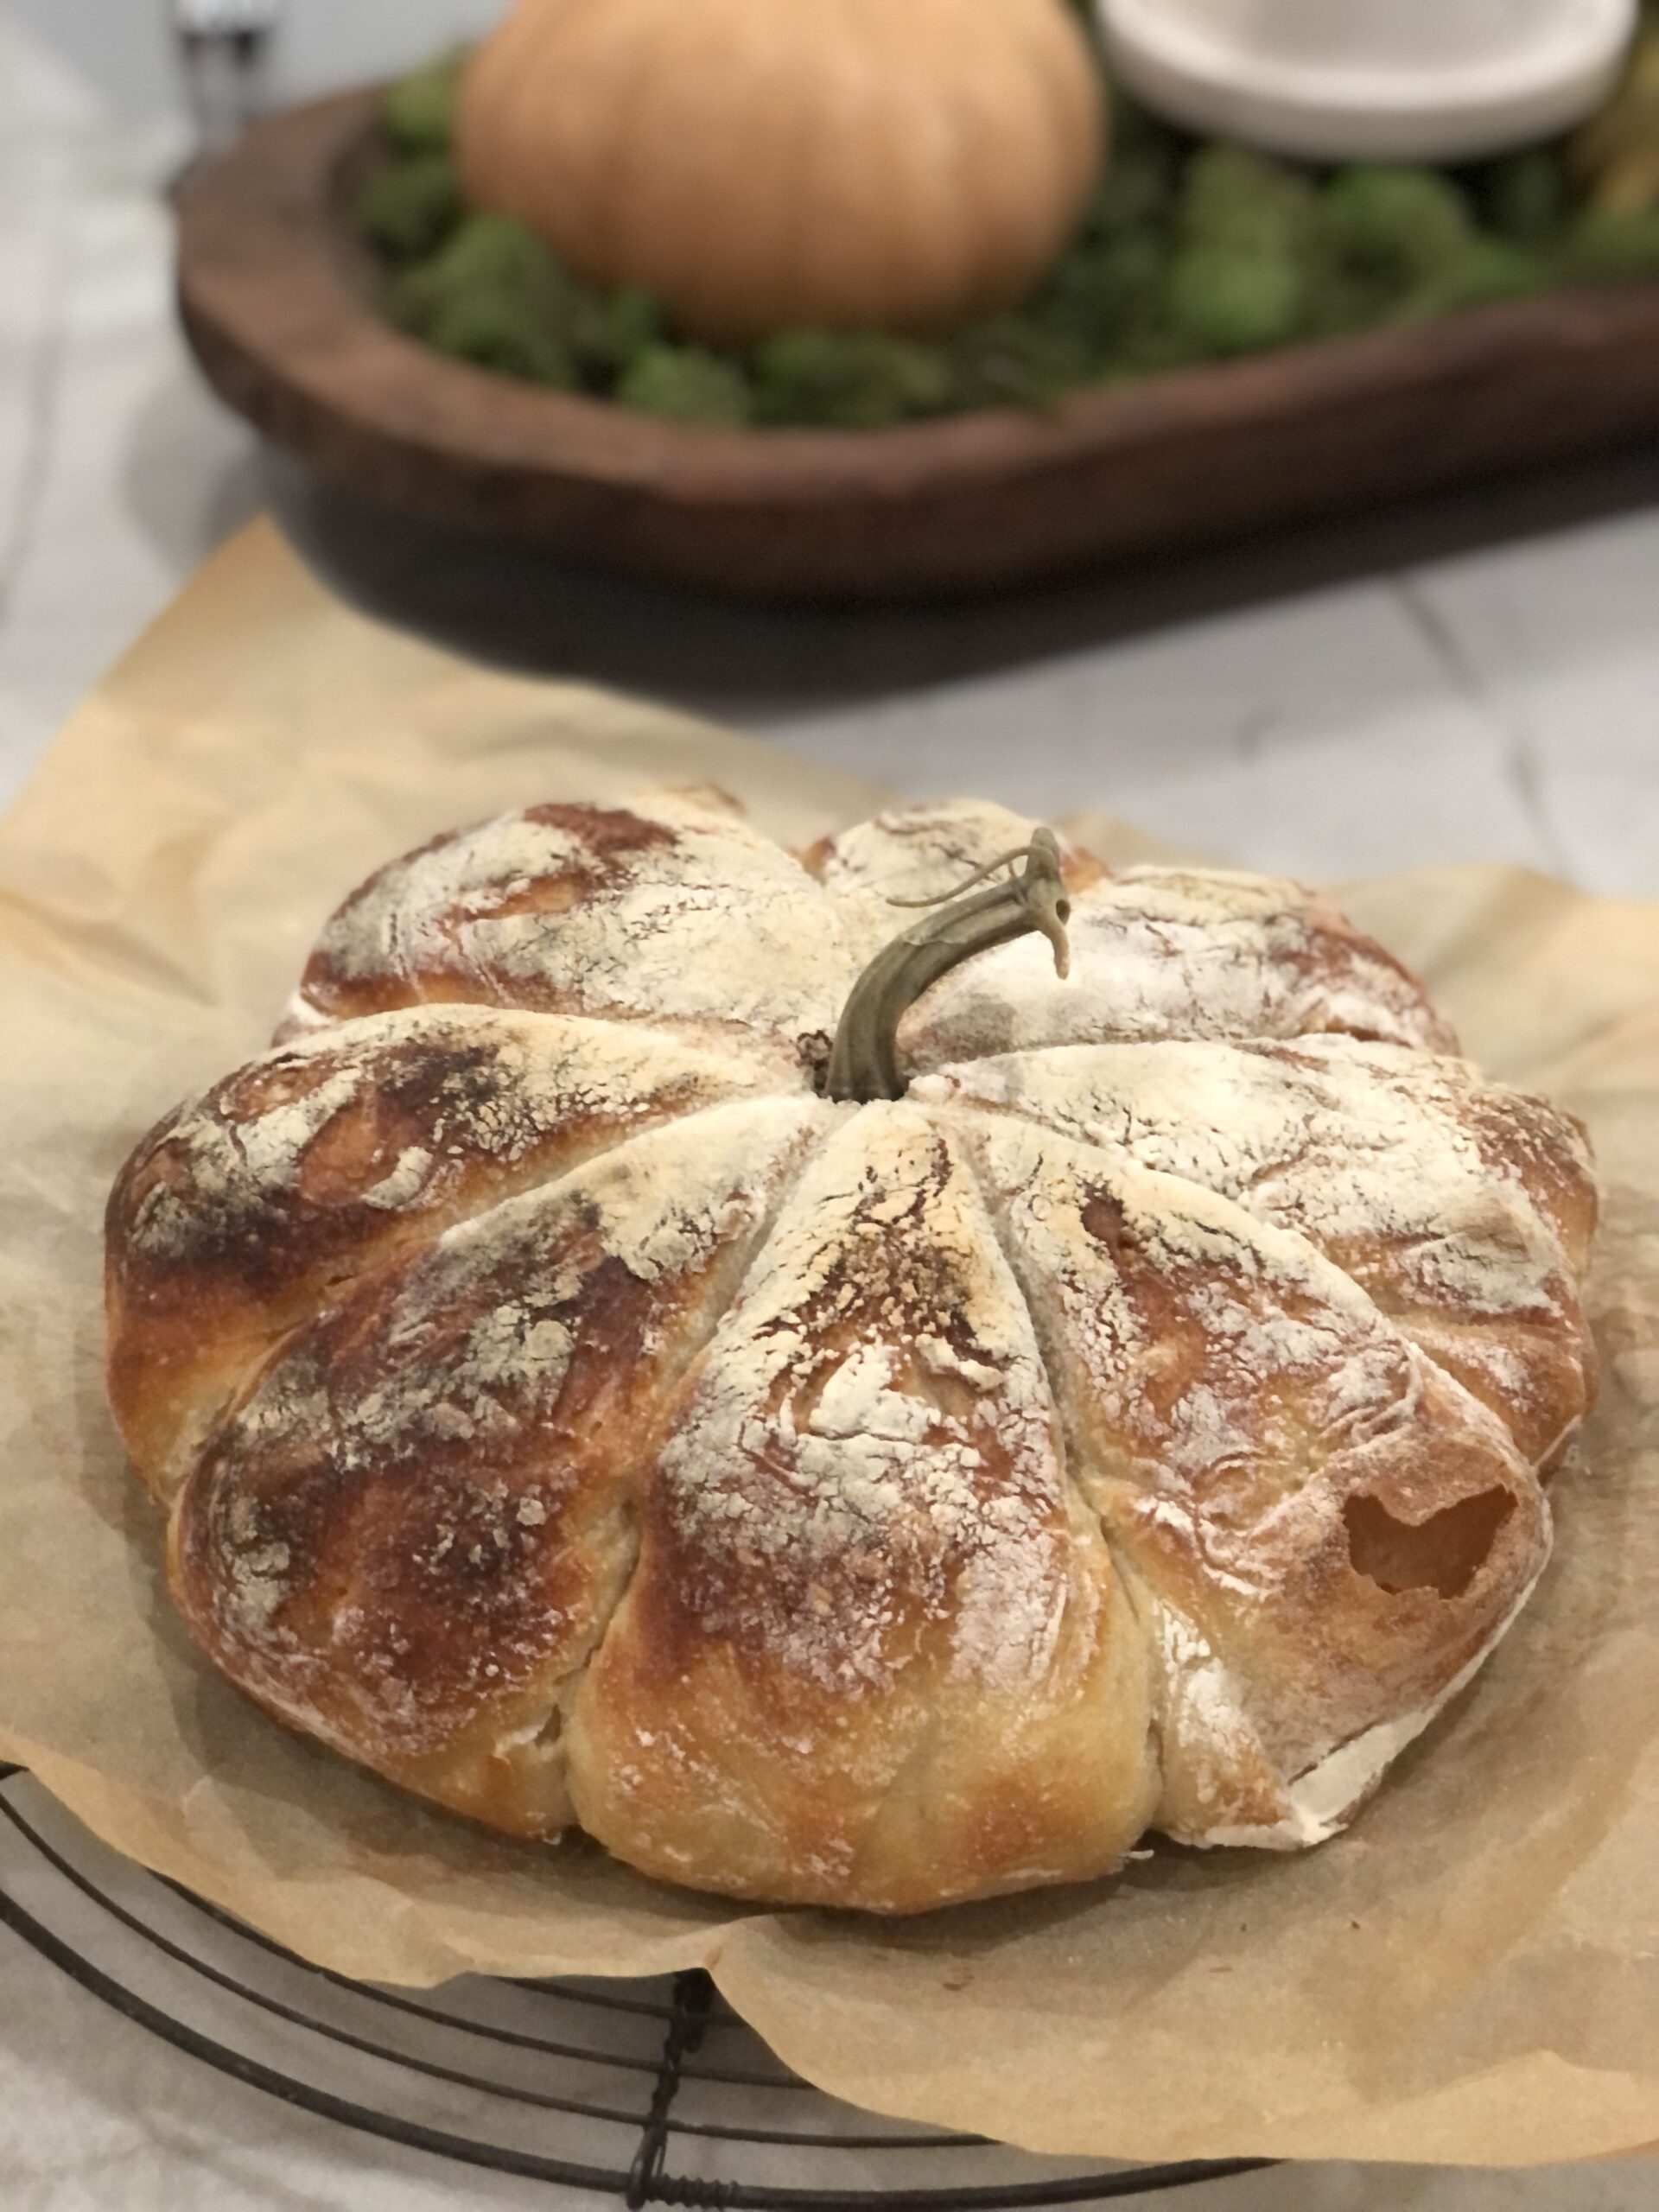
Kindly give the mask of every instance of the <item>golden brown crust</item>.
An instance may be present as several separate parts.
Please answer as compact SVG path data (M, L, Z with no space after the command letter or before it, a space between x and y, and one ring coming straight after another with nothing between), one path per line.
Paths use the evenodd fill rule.
M550 1180L631 1134L756 1089L762 1078L741 1062L714 1057L648 1031L481 1007L432 1006L371 1017L275 1049L161 1122L130 1158L111 1195L107 1220L111 1398L130 1452L151 1486L166 1491L248 1366L284 1331L312 1315L335 1285L435 1238L454 1222Z
M1319 896L1288 880L1217 871L1139 868L1081 890L1072 901L1071 975L1062 981L1040 941L1027 937L953 971L919 1000L899 1027L901 1061L914 1074L960 1059L1077 1043L1162 1039L1266 1039L1334 1033L1452 1052L1457 1043L1413 977Z
M382 869L337 910L311 959L289 1018L293 1030L418 1002L480 1002L622 1021L641 1020L728 1052L757 1052L790 1071L832 1027L859 963L840 908L792 856L755 830L720 793L653 794L626 810L543 805L439 839Z
M921 1080L917 1096L986 1105L1109 1147L1236 1200L1265 1223L1296 1230L1365 1289L1373 1303L1503 1421L1529 1461L1551 1464L1583 1418L1595 1394L1594 1348L1577 1290L1596 1222L1596 1189L1582 1129L1548 1104L1487 1083L1467 1063L1390 1046L1316 1036L1284 1045L1207 1042L1076 1046L978 1061Z
M186 1620L217 1665L270 1711L414 1790L513 1834L549 1836L574 1820L646 1872L740 1895L894 1910L1099 1872L1151 1822L1191 1842L1309 1843L1332 1831L1500 1637L1542 1564L1549 1519L1537 1480L1592 1398L1593 1357L1579 1299L1596 1196L1581 1131L1467 1067L1413 980L1312 894L1274 880L1160 869L1116 878L1072 849L1073 981L1012 945L949 977L913 1007L901 1040L921 1073L899 1104L823 1105L809 1080L860 963L904 923L887 900L946 893L1034 826L971 803L902 809L792 859L715 796L674 794L613 810L540 809L435 844L373 879L329 926L284 1044L167 1120L135 1152L110 1201L111 1395L138 1468L171 1510L170 1575Z
M906 1105L865 1108L838 1128L790 1200L756 1273L711 1344L648 1484L639 1573L574 1704L572 1792L584 1827L646 1871L790 1901L903 1910L1109 1869L1143 1828L1155 1791L1145 1655L1098 1533L1066 1484L1052 1406L1031 1325L962 1153L947 1133Z
M1534 1475L1498 1421L1397 1332L1355 1285L1298 1236L1262 1224L1230 1202L1101 1147L1082 1146L1003 1116L985 1116L977 1131L977 1157L1039 1330L1066 1425L1074 1476L1098 1512L1113 1551L1163 1611L1168 1684L1207 1670L1206 1697L1173 1702L1166 1716L1163 1827L1197 1838L1217 1827L1273 1826L1291 1817L1288 1786L1368 1730L1433 1708L1527 1593L1548 1553L1548 1515ZM1267 1821L1255 1796L1269 1777L1286 1800ZM1236 1797L1236 1763L1255 1783L1248 1807Z
M174 1588L187 1619L218 1664L275 1712L397 1778L416 1778L446 1803L520 1830L553 1834L566 1820L560 1734L563 1688L595 1643L632 1562L632 1478L650 1455L675 1382L734 1292L779 1190L824 1108L779 1101L725 1108L636 1139L591 1166L454 1227L427 1249L372 1274L280 1347L221 1426L178 1495L170 1546Z

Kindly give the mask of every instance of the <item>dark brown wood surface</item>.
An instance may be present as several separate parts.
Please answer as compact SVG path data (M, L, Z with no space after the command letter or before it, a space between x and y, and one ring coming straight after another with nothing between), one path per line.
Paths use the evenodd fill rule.
M1659 432L1659 283L1558 293L1451 318L1078 393L1049 412L994 410L876 432L741 430L682 425L500 377L439 355L385 325L372 307L369 270L342 210L372 143L378 92L352 93L278 115L190 176L178 195L180 299L186 329L207 377L228 404L322 473L393 505L540 542L595 563L735 592L874 598L974 588L1207 543L1452 487Z

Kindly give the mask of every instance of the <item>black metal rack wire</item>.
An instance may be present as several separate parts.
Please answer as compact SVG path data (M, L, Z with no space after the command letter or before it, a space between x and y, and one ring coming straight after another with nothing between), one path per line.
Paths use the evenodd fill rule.
M114 2010L191 2056L295 2107L404 2147L632 2207L681 2206L721 2212L993 2212L1101 2203L1223 2178L1266 2163L1244 2160L1102 2170L1081 2161L1034 2158L977 2138L881 2120L825 2096L785 2069L697 1971L649 1981L460 1980L427 1996L358 1982L310 1965L210 1904L104 1849L20 1769L0 1765L0 1922Z

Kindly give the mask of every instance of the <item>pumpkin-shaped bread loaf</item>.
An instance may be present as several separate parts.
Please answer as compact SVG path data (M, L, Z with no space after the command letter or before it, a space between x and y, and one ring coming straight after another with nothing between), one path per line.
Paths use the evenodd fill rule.
M1284 880L1167 868L1118 874L994 806L950 804L890 813L796 857L712 794L535 808L429 846L372 877L326 928L277 1047L162 1122L127 1164L111 1201L108 1274L112 1399L135 1462L168 1514L170 1580L190 1629L218 1666L270 1713L420 1794L512 1834L550 1839L577 1827L650 1874L744 1897L904 1911L1110 1870L1149 1827L1190 1843L1310 1844L1331 1834L1495 1644L1539 1575L1550 1536L1541 1483L1592 1395L1592 1352L1577 1293L1597 1205L1582 1134L1558 1112L1483 1079L1402 969L1318 898Z
M590 283L650 289L684 333L722 342L747 343L788 326L934 331L1012 306L1049 270L1080 218L1100 172L1106 125L1101 73L1066 0L520 0L467 66L458 109L455 147L469 202L524 221Z

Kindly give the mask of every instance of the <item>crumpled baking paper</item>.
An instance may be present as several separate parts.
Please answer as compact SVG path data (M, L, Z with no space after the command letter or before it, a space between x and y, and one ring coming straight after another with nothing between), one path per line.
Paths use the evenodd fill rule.
M426 1810L259 1716L195 1656L165 1596L158 1518L126 1469L103 1401L100 1243L104 1195L128 1148L172 1101L259 1049L324 914L372 866L442 829L537 799L619 797L644 783L724 785L778 835L800 842L864 812L879 793L699 722L589 690L490 674L365 620L326 596L264 524L221 552L71 722L0 831L0 1027L8 1071L0 1179L0 1752L21 1763L100 1837L318 1962L353 1975L426 1986L461 1972L638 1975L700 1964L789 2064L828 2091L883 2112L992 2134L1036 2151L1158 2160L1248 2154L1506 2164L1627 2152L1659 2136L1659 905L1596 899L1513 869L1441 869L1344 889L1349 911L1423 974L1478 1058L1582 1115L1599 1149L1608 1206L1590 1295L1605 1365L1602 1406L1556 1488L1558 1551L1535 1599L1475 1685L1403 1759L1350 1834L1300 1857L1157 1849L1111 1881L898 1922L738 1908L646 1882L585 1843L521 1847ZM1135 849L1132 834L1096 820L1077 826L1107 854Z

